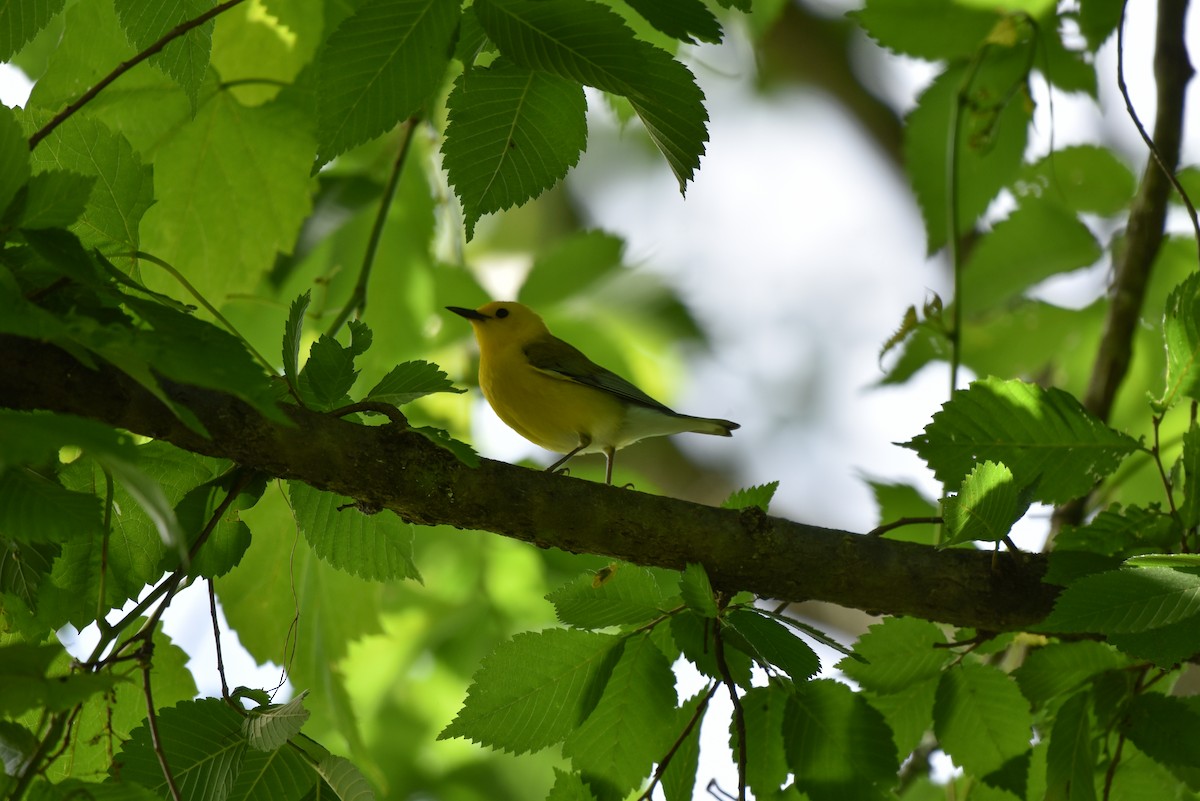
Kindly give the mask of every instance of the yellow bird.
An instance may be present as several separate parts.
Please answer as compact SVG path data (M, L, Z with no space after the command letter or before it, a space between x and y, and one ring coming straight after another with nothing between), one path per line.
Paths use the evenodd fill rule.
M536 445L566 455L547 469L554 472L576 454L601 452L606 455L606 483L611 484L615 450L645 438L688 432L727 436L740 425L731 421L682 415L655 400L623 378L591 361L580 350L551 334L540 316L522 304L499 300L474 309L445 307L470 321L480 348L479 385L494 411L509 426Z

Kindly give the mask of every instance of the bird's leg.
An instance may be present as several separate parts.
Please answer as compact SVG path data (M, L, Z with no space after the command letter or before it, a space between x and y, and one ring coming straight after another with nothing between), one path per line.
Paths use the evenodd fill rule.
M559 468L575 455L591 444L591 437L585 434L581 434L579 445L550 466L546 468L546 472L558 472Z
M612 485L612 474L615 455L615 448L610 446L603 449L604 454L606 458L606 485Z

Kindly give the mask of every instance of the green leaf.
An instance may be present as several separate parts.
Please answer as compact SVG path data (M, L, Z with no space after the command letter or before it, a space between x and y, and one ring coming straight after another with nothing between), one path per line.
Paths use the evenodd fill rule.
M610 566L603 577L599 574L583 574L545 596L554 605L557 618L561 623L580 628L599 629L608 627L644 623L662 616L668 608L668 596L659 585L653 573L646 569L632 564L616 563Z
M684 702L676 712L673 728L683 738L662 776L662 784L665 801L693 801L699 766L700 746L699 740L703 718L707 710L707 692L702 690L690 699ZM701 704L705 704L704 709L700 709Z
M680 587L682 599L687 606L698 614L708 618L716 618L719 613L714 597L714 592L709 579L703 565L697 563L687 564L681 576Z
M138 453L129 434L117 431L106 425L71 415L0 410L0 442L4 443L0 455L0 469L25 464L38 464L57 459L60 449L67 446L76 446L87 452L127 460L135 458Z
M554 185L577 163L587 140L586 103L581 85L574 81L511 63L502 58L485 68L476 68L458 77L447 101L448 118L442 152L448 179L462 204L468 241L472 236L479 217L522 204Z
M387 510L369 516L353 507L353 499L331 493L320 491L300 482L288 482L288 491L299 528L316 554L335 568L372 581L391 581L399 579L421 579L412 555L412 527Z
M982 62L964 102L973 111L959 110L960 122L956 148L958 169L956 187L958 236L970 230L998 192L1018 175L1025 147L1030 116L1023 89L1013 94L1011 90L1023 81L1028 57L1017 49L993 48ZM904 149L905 163L925 221L929 254L938 251L947 241L949 201L947 191L947 165L952 126L961 87L970 73L968 64L951 64L918 99L917 106L906 119ZM940 31L940 26L929 30Z
M50 22L53 16L61 11L65 4L65 0L22 0L18 2L10 2L0 5L0 62L8 62L31 39Z
M670 620L670 630L673 640L684 656L704 675L716 680L723 680L724 676L715 659L713 638L715 622L713 618L706 617L689 610L673 615ZM735 648L726 648L725 652L726 662L734 681L738 686L748 689L751 685L752 662L749 655Z
M421 397L439 392L464 393L465 389L455 387L444 372L437 365L422 361L410 361L399 364L387 373L367 394L366 400L377 401L398 406L411 402Z
M648 634L641 634L628 639L596 706L580 725L568 734L563 745L563 754L570 758L574 767L589 776L598 777L608 786L625 795L650 774L651 766L672 743L676 703L675 682L670 664Z
M1192 529L1200 524L1200 427L1193 425L1183 434L1182 452L1178 462L1183 472L1183 499L1179 506L1180 523L1184 529Z
M1026 199L1007 217L981 238L972 250L965 266L964 312L971 314L992 310L1002 310L1017 297L1046 278L1092 265L1101 257L1102 249L1088 228L1071 212L1050 201Z
M1091 641L1053 643L1031 651L1026 657L1023 664L1012 673L1024 696L1035 705L1042 705L1059 696L1072 692L1098 675L1107 671L1123 669L1129 665L1129 660L1108 644Z
M1167 765L1195 767L1200 764L1200 743L1193 734L1200 729L1200 708L1189 700L1150 693L1143 693L1132 698L1127 709L1127 715L1122 722L1124 731L1132 742L1142 751L1154 759Z
M591 230L573 233L540 252L519 291L518 300L536 309L546 309L575 297L620 272L625 244L622 238L602 231Z
M940 678L940 674L906 686L897 692L882 694L863 691L871 705L882 714L892 732L897 749L902 759L913 753L920 745L932 726L932 712Z
M1125 3L1121 0L1091 0L1081 4L1079 10L1079 24L1081 31L1087 39L1088 45L1093 52L1097 51L1114 32L1119 22Z
M203 0L115 0L115 7L122 26L132 44L140 51L145 50L178 25L199 16L211 8L211 3ZM212 44L214 22L210 20L175 39L160 52L150 58L150 62L178 83L184 89L195 109L199 90L207 71Z
M375 795L366 779L350 761L342 757L330 755L323 758L317 765L317 772L333 790L340 801L374 801Z
M608 681L623 641L616 636L573 630L550 629L535 633L523 633L502 644L485 659L474 676L462 709L450 724L438 735L438 739L463 738L494 748L519 754L543 749L561 741L574 731L594 709Z
M1056 388L1046 388L1022 382L987 378L959 391L935 415L923 434L902 445L915 451L932 469L940 482L950 485L960 482L978 461L989 460L1006 464L1020 485L1037 482L1032 498L1048 503L1062 503L1090 492L1096 482L1113 472L1127 455L1141 449L1135 440L1110 428L1084 409L1074 397Z
M4 767L4 772L10 776L20 775L24 771L37 748L39 742L29 730L24 727L9 721L0 721L0 762Z
M144 164L125 137L86 117L75 115L53 130L31 153L34 171L63 170L96 178L82 214L71 227L85 246L132 251L140 247L139 226L145 213L155 201L152 167Z
M733 493L721 504L721 508L728 509L740 509L752 507L756 507L766 514L769 510L769 505L779 485L779 481L773 481L765 484L753 486L737 490Z
M368 0L338 26L317 56L318 162L323 164L351 148L385 132L404 119L415 114L439 86L449 61L452 37L460 16L460 4L451 0Z
M836 667L865 689L880 693L894 693L938 675L955 654L943 647L947 641L941 629L931 622L905 617L891 617L872 625L858 640L853 649L862 660L843 659Z
M869 36L892 51L931 61L947 61L965 58L975 52L984 42L992 30L1003 18L994 11L969 7L954 0L869 0L863 9L850 13Z
M55 784L44 783L31 785L29 801L76 801L81 798L90 801L160 801L161 797L143 787L129 783L114 783L110 781L101 783L84 782L77 779L69 779Z
M0 536L12 541L28 543L43 542L60 542L89 530L99 529L101 508L96 496L90 493L73 492L40 474L28 469L12 468L0 474Z
M478 454L471 446L452 437L444 430L431 427L413 427L411 431L424 437L430 441L449 451L461 462L467 466L474 468L479 467L481 462Z
M304 318L311 300L311 291L306 291L291 303L283 337L283 348L282 352L284 373L287 382L295 391L299 393L299 352L303 336L303 330Z
M693 37L709 43L720 43L722 36L722 28L716 17L701 0L626 0L627 4L635 10L655 28L664 34L688 43L695 44Z
M922 494L920 490L910 484L886 483L875 481L868 481L879 509L879 525L886 525L906 518L913 519L939 517L939 511L936 505ZM881 535L887 539L916 542L926 545L934 545L938 534L936 524L922 523L892 529Z
M1174 532L1173 522L1168 515L1157 509L1147 509L1131 506L1122 509L1120 505L1114 505L1100 513L1086 525L1068 527L1059 534L1055 541L1056 552L1084 551L1116 557L1123 557L1150 551L1157 551L1178 543L1178 537Z
M1200 575L1164 568L1145 568L1111 571L1084 577L1065 589L1058 597L1053 611L1037 628L1042 631L1063 632L1093 632L1107 634L1136 633L1169 625L1200 614Z
M158 740L179 789L184 798L225 798L231 790L246 750L246 741L241 732L241 717L220 699L207 698L183 703L159 711L157 717ZM113 760L113 770L123 781L140 784L162 795L167 794L167 786L147 725L135 729Z
M1089 693L1081 692L1071 697L1059 710L1051 730L1047 759L1046 780L1047 786L1046 801L1096 801L1095 783L1096 754L1092 741L1092 721L1089 709Z
M57 645L34 645L18 642L0 647L0 716L17 717L30 710L62 711L70 709L96 694L111 691L117 680L112 674L73 673L62 647Z
M881 715L869 705L863 697L839 682L822 679L799 685L786 710L783 731L788 766L794 775L797 788L808 794L812 801L831 801L847 797L847 793L862 792L874 785L893 782L899 765L891 733Z
M284 746L272 751L262 751L251 748L244 752L234 783L229 795L229 801L256 801L261 798L282 801L299 801L312 797L309 793L317 793L318 775L312 764L295 748Z
M946 530L945 546L974 541L998 542L1006 537L1016 521L1023 517L1030 504L1029 496L1031 488L1019 488L1014 479L1012 473L1005 465L988 461L977 465L964 479L957 494L943 499L943 514Z
M47 170L32 177L28 184L25 202L18 225L24 229L65 228L74 224L84 212L88 198L96 182L96 176L87 176L64 170Z
M1200 568L1200 554L1186 553L1179 554L1144 554L1131 557L1124 562L1124 566L1146 568L1151 567L1188 569L1195 570Z
M596 801L595 796L579 774L566 772L558 768L554 768L555 781L545 801Z
M302 396L308 405L321 411L329 411L348 402L348 393L357 379L359 372L354 365L354 354L329 334L323 334L311 346L309 356L300 375L300 388Z
M242 730L251 748L264 752L273 751L281 747L291 738L299 733L310 714L304 707L303 702L309 691L303 691L289 702L264 709L251 710L242 723Z
M783 785L789 772L787 758L784 750L783 727L786 712L792 695L791 685L774 678L766 686L754 687L746 691L741 699L746 735L746 782L757 798L769 798ZM737 727L730 720L730 747L732 753L737 754Z
M1018 198L1039 197L1048 201L1061 203L1067 210L1105 215L1116 215L1127 209L1136 188L1136 180L1131 170L1109 149L1093 145L1075 145L1051 152L1023 170L1021 180L1013 187Z
M1109 642L1123 653L1136 659L1148 661L1165 670L1174 668L1197 653L1197 642L1200 642L1200 615L1194 615L1177 622L1149 630L1123 634L1113 634L1108 637Z
M943 672L938 688L933 713L934 731L941 746L957 765L974 774L984 776L1000 770L1011 760L1029 751L1032 734L1032 720L1027 704L1014 681L996 668L979 664L957 664Z
M797 683L803 682L818 672L820 668L819 658L807 644L782 624L772 619L764 617L748 609L731 610L726 619L728 623L755 650L752 654L758 661L770 664L784 671Z
M641 119L649 136L667 160L683 191L696 169L708 138L703 95L689 70L665 52L635 37L616 13L592 0L558 0L552 4L535 0L480 0L472 6L484 28L503 54L518 64L582 83L626 98Z
M220 91L203 100L195 117L179 128L154 154L154 206L147 211L141 228L143 249L166 261L189 278L196 290L219 308L231 294L255 292L262 276L273 266L277 253L290 251L302 223L311 210L310 176L314 147L309 120L301 107L282 98L251 108L241 105L231 92ZM155 276L152 288L183 298L175 281Z
M1182 396L1194 399L1200 398L1200 275L1192 274L1171 292L1167 299L1163 328L1167 357L1166 387L1156 404L1165 410L1180 401Z
M5 106L0 105L0 215L1 217L30 177L31 171L29 146L21 126L12 110Z

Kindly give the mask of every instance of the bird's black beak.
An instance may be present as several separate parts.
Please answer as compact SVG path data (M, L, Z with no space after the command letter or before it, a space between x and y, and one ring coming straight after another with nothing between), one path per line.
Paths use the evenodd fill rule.
M447 306L446 309L456 314L469 320L473 320L480 321L490 319L489 317L475 310L459 307L451 306Z

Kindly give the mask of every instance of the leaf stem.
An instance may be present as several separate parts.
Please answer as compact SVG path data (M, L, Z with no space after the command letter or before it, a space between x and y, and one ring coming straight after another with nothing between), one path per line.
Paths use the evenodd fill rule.
M653 791L660 784L663 777L672 760L677 752L704 714L711 699L721 685L717 682L713 682L709 686L690 719L672 745L662 758L647 788L636 801L651 801Z
M410 147L419 117L413 116L404 123L404 131L402 141L380 203L364 255L363 262L354 288L346 303L335 318L327 333L331 337L335 336L352 314L360 317L366 308L368 283L383 230Z
M214 637L217 671L220 678L222 695L222 699L229 703L230 697L224 666L219 622L213 581L210 577L207 582L210 612Z
M738 790L737 801L746 801L746 773L747 763L746 730L744 711L737 692L737 687L733 679L725 657L723 636L721 632L722 624L718 619L714 627L714 657L723 681L728 689L733 709L733 722L738 741L737 765L738 769Z
M156 711L153 700L151 681L151 661L153 649L152 639L147 638L142 646L142 659L141 668L143 676L143 689L147 707L147 722L154 752L158 761L173 801L182 801L182 796L163 749L160 734L158 728Z
M177 25L144 50L119 65L81 96L58 113L45 125L29 138L29 149L33 150L47 136L55 129L97 96L100 92L129 70L161 51L169 44L176 39L242 2L244 0L227 0L198 16Z

